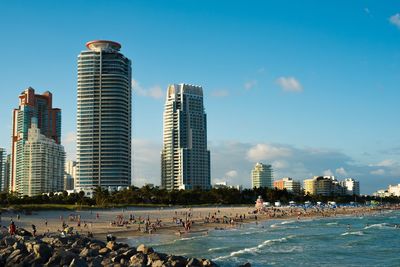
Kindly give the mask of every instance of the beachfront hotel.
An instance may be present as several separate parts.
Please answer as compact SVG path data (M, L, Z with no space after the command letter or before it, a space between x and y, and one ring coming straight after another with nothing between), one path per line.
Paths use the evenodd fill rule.
M252 184L252 188L256 188L265 187L272 188L273 186L273 173L272 166L270 165L265 164L261 163L256 163L251 173Z
M346 188L346 194L349 195L360 195L360 188L359 181L357 181L352 178L347 178L339 183Z
M348 178L343 181L339 181L333 176L315 176L312 178L304 180L304 194L317 195L327 196L340 195L359 195L360 187L359 182L351 178Z
M61 140L61 110L57 108L52 108L52 94L47 91L41 95L35 94L35 90L30 87L19 94L19 108L13 110L12 141L11 163L9 187L9 191L20 193L22 189L22 186L27 184L25 173L26 167L26 162L24 159L24 148L29 136L28 132L33 118L37 118L37 127L44 136L53 140L56 144L60 144Z
M132 96L131 87L131 61L120 52L121 44L112 41L99 40L86 43L87 50L81 52L78 57L77 114L77 176L76 187L82 189L93 189L96 185L114 190L120 187L128 187L131 183L131 111Z
M296 181L289 177L284 177L284 178L277 180L274 181L274 187L281 190L285 189L289 192L298 194L299 193L301 192L301 185L299 181Z
M63 145L57 144L54 140L43 135L38 127L37 119L34 117L31 121L31 126L28 131L28 139L24 145L24 178L20 186L19 191L22 195L35 196L43 193L54 192L58 192L64 190L64 171L65 153Z
M162 187L168 190L179 189L191 189L195 188L206 189L211 189L210 168L210 153L207 149L207 118L204 110L203 97L203 91L202 87L188 84L173 84L168 87L163 118L163 145L161 155L161 181Z

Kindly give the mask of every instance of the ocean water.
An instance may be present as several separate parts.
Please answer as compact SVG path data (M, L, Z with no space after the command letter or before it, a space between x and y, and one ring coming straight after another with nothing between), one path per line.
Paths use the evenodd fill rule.
M127 240L132 245L144 243L153 247L158 251L178 255L212 259L221 266L237 266L249 261L253 266L400 266L400 228L395 228L396 223L400 225L400 211L389 211L383 213L358 217L351 216L295 220L277 220L262 222L257 225L253 223L244 225L243 228L226 230L212 230L206 235L202 233L179 237L179 236L154 235Z

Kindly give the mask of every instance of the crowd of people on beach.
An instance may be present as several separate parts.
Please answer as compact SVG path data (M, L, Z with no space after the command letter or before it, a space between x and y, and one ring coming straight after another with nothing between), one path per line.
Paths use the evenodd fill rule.
M245 222L255 222L257 225L260 220L272 219L295 218L298 220L308 217L328 217L346 214L350 214L356 216L362 216L370 212L378 212L385 209L399 209L400 205L390 205L392 206L370 207L336 207L322 206L300 207L266 207L262 209L256 209L250 206L241 210L247 210L246 213L237 213L234 208L229 210L216 207L212 211L208 210L206 214L199 211L195 211L191 208L174 210L171 211L171 222L163 217L165 223L159 218L152 215L143 216L143 214L126 213L125 211L116 214L114 220L109 220L110 215L90 212L90 216L88 213L71 213L67 215L65 220L63 215L59 216L61 228L54 227L55 220L52 218L50 226L47 218L43 218L43 225L40 223L42 234L50 233L50 229L56 229L62 235L67 235L73 233L87 234L89 237L95 234L108 233L115 233L127 231L131 231L140 234L153 234L157 232L161 229L167 229L174 230L176 234L181 235L200 232L208 233L208 229L224 230L229 228L242 227ZM21 215L17 214L10 217L9 225L1 228L2 232L6 231L11 235L15 235L19 229L16 222L22 222ZM38 230L35 224L24 221L23 226L30 229L33 236L37 235Z

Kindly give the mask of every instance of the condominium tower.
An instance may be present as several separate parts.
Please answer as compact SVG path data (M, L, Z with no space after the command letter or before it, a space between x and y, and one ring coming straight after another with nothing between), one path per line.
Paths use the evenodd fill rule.
M24 178L19 189L19 194L31 196L38 195L43 193L63 191L64 187L63 185L64 173L65 152L62 145L56 143L53 139L49 138L42 134L37 126L36 118L32 118L31 126L28 132L28 139L25 143L24 148Z
M8 181L7 180L7 156L6 151L4 148L0 148L0 192L5 190L8 186L7 185Z
M252 181L252 188L268 187L271 188L273 187L273 175L272 166L261 163L256 163L251 173Z
M207 120L203 103L203 87L185 84L175 84L168 87L163 118L163 146L161 154L161 181L162 187L168 190L179 189L192 189L196 188L203 189L211 189L210 174L210 153L207 149Z
M77 107L77 180L76 184L77 188L92 188L98 186L116 189L121 186L125 187L131 185L131 61L119 52L121 45L112 41L98 40L86 43L87 50L81 52L78 57L78 81L77 88L78 92Z
M37 119L37 127L43 135L55 141L55 143L60 144L61 138L61 110L57 108L52 108L52 94L47 91L41 95L35 94L35 90L30 87L22 92L19 97L19 107L13 111L12 140L12 154L10 175L11 173L9 188L10 191L19 192L23 182L25 170L24 149L25 143L28 139L28 131L31 126L31 122L34 117Z

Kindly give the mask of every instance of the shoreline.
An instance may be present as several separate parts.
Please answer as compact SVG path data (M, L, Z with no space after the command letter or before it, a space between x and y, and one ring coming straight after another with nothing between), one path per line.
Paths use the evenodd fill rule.
M145 207L130 207L121 209L68 211L62 210L38 211L28 215L20 214L13 212L3 212L1 219L2 230L4 233L11 219L17 226L30 231L32 223L36 226L38 234L57 234L63 230L62 224L64 223L73 228L72 231L84 235L93 235L96 239L105 240L108 234L115 236L118 240L144 236L159 235L189 236L195 234L207 234L211 230L225 230L240 227L244 224L264 222L270 220L283 220L287 219L296 220L350 215L361 216L391 209L400 209L400 205L390 205L381 207L355 207L321 208L315 207L306 209L295 207L266 208L266 212L254 213L254 206L230 206L220 207L216 206L184 208L180 207L157 208Z

